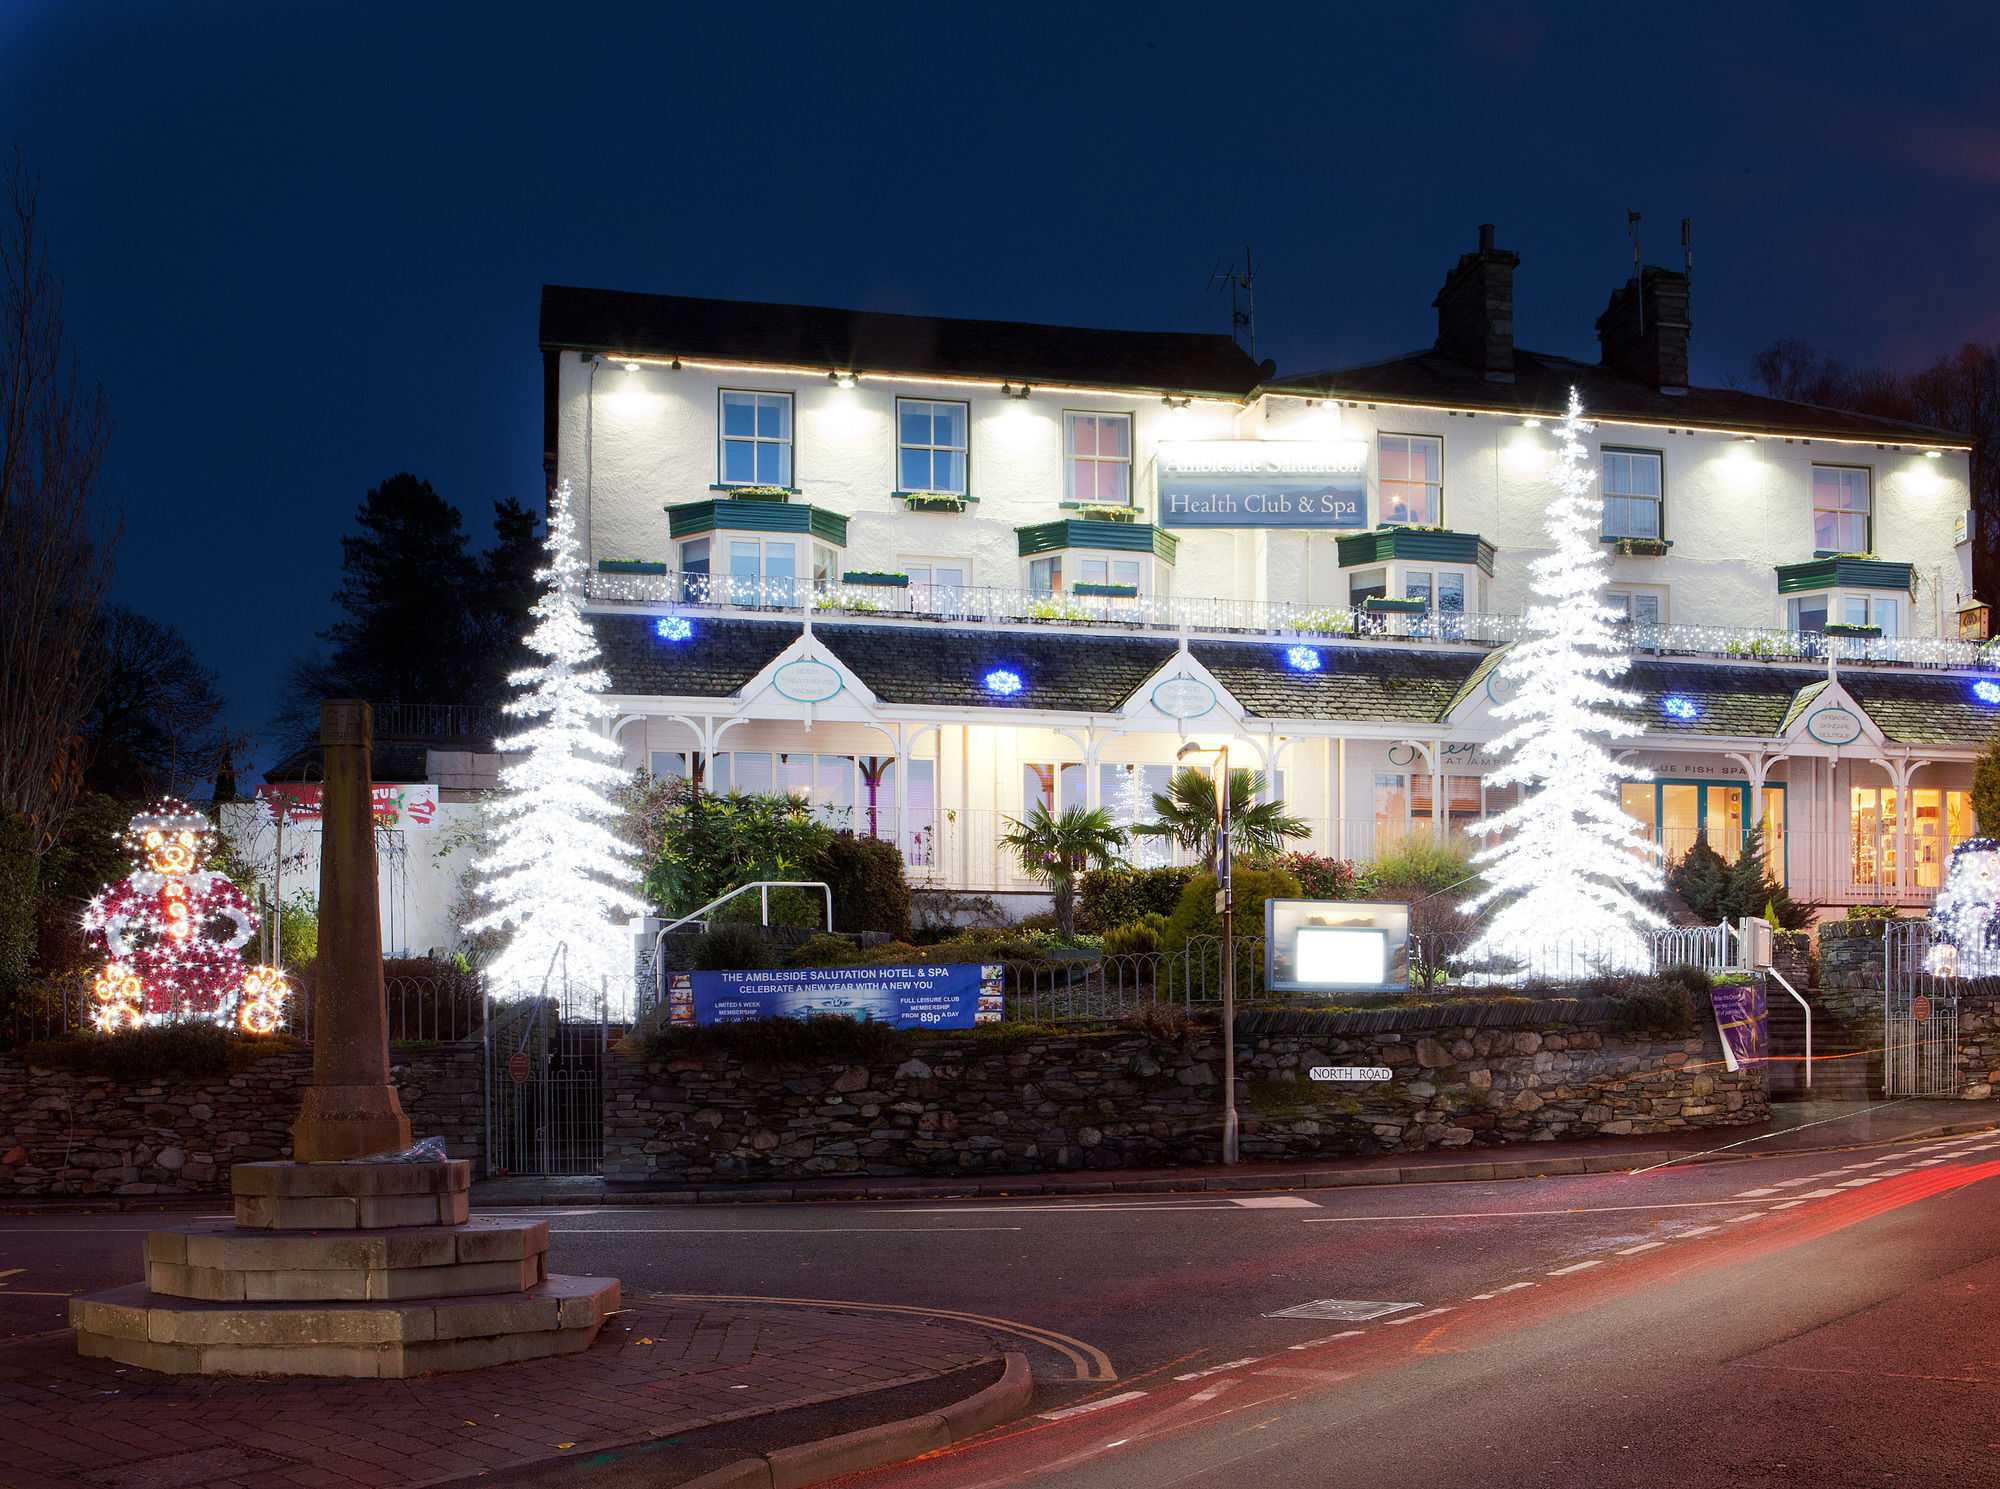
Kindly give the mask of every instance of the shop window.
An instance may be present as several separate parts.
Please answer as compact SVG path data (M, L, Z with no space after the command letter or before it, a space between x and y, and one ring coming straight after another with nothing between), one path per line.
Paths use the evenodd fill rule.
M1870 472L1864 467L1813 466L1813 532L1815 549L1822 552L1866 553L1871 551L1871 509Z
M1437 525L1442 523L1441 437L1385 434L1378 436L1378 508L1380 524Z
M897 403L899 448L898 478L902 491L967 494L967 445L968 407L965 403L899 399Z
M725 390L721 392L721 481L727 485L765 485L789 487L792 483L792 399L791 394Z
M1658 453L1607 449L1602 454L1603 537L1655 539L1663 536L1662 511L1661 457Z
M1066 412L1064 416L1066 462L1066 499L1080 504L1126 506L1131 502L1132 421L1130 414Z
M1851 882L1855 889L1879 891L1893 895L1902 888L1898 868L1902 849L1897 792L1890 786L1868 786L1850 788ZM1908 849L1914 887L1935 889L1941 886L1944 867L1953 848L1975 834L1968 792L1914 787L1907 792L1910 819Z

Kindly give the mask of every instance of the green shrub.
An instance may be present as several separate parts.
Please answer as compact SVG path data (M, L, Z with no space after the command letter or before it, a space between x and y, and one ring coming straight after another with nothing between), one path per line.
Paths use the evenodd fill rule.
M893 842L860 836L844 830L833 834L801 877L825 881L832 892L834 929L852 932L881 932L900 939L909 933L911 893L901 852ZM817 904L822 903L816 893L811 895Z
M1147 915L1140 920L1108 931L1103 936L1103 949L1106 955L1134 955L1160 952L1165 945L1169 922L1165 916L1156 913Z
M1210 938L1197 955L1170 966L1172 976L1190 978L1195 992L1215 995L1221 988L1220 918L1215 905L1218 883L1215 875L1203 873L1193 877L1184 889L1163 939L1167 953L1187 951L1191 938ZM1250 942L1263 934L1265 900L1302 897L1298 881L1282 870L1256 869L1238 861L1233 870L1236 990L1237 996L1258 996L1265 992L1263 958L1254 953Z
M789 959L789 965L794 968L812 968L841 966L854 964L861 959L860 949L851 941L839 935L822 934L813 937L795 950Z
M1300 884L1303 897L1315 900L1350 900L1363 898L1365 878L1354 862L1300 851L1279 855L1271 865L1291 874Z
M1190 866L1146 869L1108 869L1087 873L1081 877L1078 929L1096 934L1143 920L1149 915L1171 916L1186 885L1198 871Z
M1900 907L1893 905L1850 905L1846 911L1846 919L1853 921L1869 921L1902 919Z
M1726 917L1725 907L1729 886L1730 866L1710 844L1705 827L1698 832L1693 845L1668 875L1668 887L1681 898L1690 912L1706 922L1716 922Z
M690 950L689 958L691 969L699 971L736 970L765 970L777 967L779 957L771 944L749 927L725 923L696 938Z
M1677 982L1684 986L1692 993L1704 993L1710 991L1716 983L1710 972L1696 965L1683 963L1667 967L1659 973L1660 980Z

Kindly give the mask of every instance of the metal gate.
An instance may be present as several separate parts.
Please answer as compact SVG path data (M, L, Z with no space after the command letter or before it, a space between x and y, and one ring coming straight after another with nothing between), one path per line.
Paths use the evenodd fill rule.
M566 1015L561 997L541 996L502 1002L489 996L486 1025L486 1166L488 1175L595 1175L602 1170L603 1106L602 1071L610 1033L601 1006L589 1016Z
M1959 1089L1958 1063L1959 979L1934 973L1927 968L1933 944L1932 926L1926 921L1884 923L1885 1020L1884 1093L1891 1097L1956 1097Z

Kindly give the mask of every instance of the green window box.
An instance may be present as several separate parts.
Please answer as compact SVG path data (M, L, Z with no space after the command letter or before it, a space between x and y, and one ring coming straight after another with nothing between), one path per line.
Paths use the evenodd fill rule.
M663 562L632 560L601 559L598 563L598 572L612 574L662 575L668 573L668 566Z
M1635 556L1658 557L1665 556L1673 545L1670 540L1636 538L1604 539L1614 544L1614 552L1620 556Z
M1421 599L1402 599L1382 597L1369 597L1363 600L1362 608L1365 612L1391 614L1425 614L1429 608L1428 601Z
M1870 639L1882 637L1883 632L1881 626L1829 623L1824 626L1825 635Z
M1138 591L1137 585L1125 584L1103 584L1077 583L1071 587L1071 593L1078 596L1114 597L1119 598L1136 598Z
M879 571L850 571L843 574L843 582L854 585L885 587L907 588L910 582L908 574Z

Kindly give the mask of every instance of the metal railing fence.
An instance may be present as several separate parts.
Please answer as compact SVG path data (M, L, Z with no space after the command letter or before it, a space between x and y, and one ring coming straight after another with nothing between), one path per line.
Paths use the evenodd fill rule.
M1258 634L1298 638L1407 640L1497 646L1527 635L1523 616L1467 612L1385 613L1292 601L1166 595L1088 596L1014 586L866 585L834 580L666 572L660 574L593 573L588 579L587 596L595 602L655 605L699 612L807 613L828 621L1026 624L1135 631ZM1728 626L1632 621L1618 627L1631 652L1824 665L1827 660L1934 668L2000 668L2000 643L1913 636L1861 637Z

